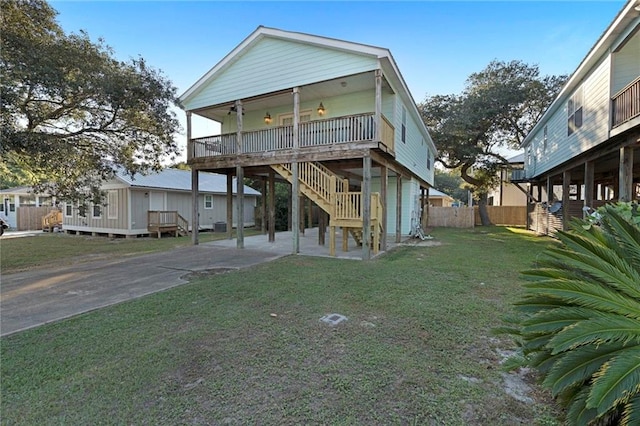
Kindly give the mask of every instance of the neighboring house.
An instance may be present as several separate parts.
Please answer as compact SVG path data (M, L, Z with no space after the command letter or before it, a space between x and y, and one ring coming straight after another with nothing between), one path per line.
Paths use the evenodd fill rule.
M429 188L429 203L431 207L451 207L455 200L447 194L433 188Z
M530 205L529 228L542 233L552 233L559 228L567 228L569 218L583 215L583 207L597 207L607 202L640 200L640 150L638 146L640 139L640 3L634 0L627 3L581 62L557 97L523 142L526 180L531 184L531 195L537 202Z
M488 205L493 206L527 206L527 185L524 181L524 154L520 154L508 159L508 166L501 168L499 172L500 178L500 182L498 186L488 193Z
M0 217L6 220L11 228L19 230L32 230L41 229L41 217L47 214L51 207L55 206L55 198L48 195L35 193L32 187L28 186L24 186L0 190ZM20 209L24 210L27 209L33 210L37 214L23 214L19 216Z
M116 177L101 187L106 193L106 199L100 204L90 204L82 206L75 203L62 203L63 219L63 228L66 232L132 236L145 235L155 232L149 229L149 212L176 212L186 220L188 229L192 229L192 211L191 172L175 169L166 169L161 172L147 175L137 174L133 177L122 173L117 173ZM217 222L226 222L227 206L227 181L225 176L211 173L200 173L198 202L200 229L212 229ZM247 186L243 186L244 192L244 217L241 223L245 226L254 226L254 210L260 193ZM232 181L232 192L236 195L236 182ZM237 223L237 218L233 217L233 224Z
M362 244L364 258L370 257L370 249L386 248L386 234L395 232L397 240L410 231L412 217L416 217L427 202L426 192L433 185L435 146L420 116L415 103L389 50L356 43L260 26L180 97L187 116L188 160L197 181L200 171L216 171L240 177L247 176L272 182L276 179L289 181L293 194L302 193L329 214L330 252L335 255L335 230L340 226ZM220 125L222 135L191 138L191 119L193 113ZM300 205L298 197L294 196L291 203L293 217L299 217ZM298 252L299 234L294 225L293 252ZM270 240L275 238L274 220L268 220ZM243 247L242 235L238 235L238 247ZM273 200L272 183L269 200Z

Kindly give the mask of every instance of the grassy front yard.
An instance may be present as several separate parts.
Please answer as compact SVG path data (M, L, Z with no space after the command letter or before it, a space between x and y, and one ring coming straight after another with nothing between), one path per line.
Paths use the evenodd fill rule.
M58 233L43 233L33 237L10 238L0 237L0 270L3 274L16 272L35 267L43 267L109 258L142 254L163 251L191 244L191 236L176 237L166 236L160 239L148 237L131 239L83 236ZM226 233L203 232L198 235L201 242L225 239ZM254 235L257 231L249 229L244 231L246 236Z
M558 413L534 384L521 401L509 395L504 373L499 369L503 351L513 348L509 341L491 335L491 330L521 291L518 271L529 266L550 240L502 228L478 228L474 231L438 229L432 233L442 245L433 247L401 247L376 260L367 262L293 256L245 270L202 277L178 288L3 338L1 342L1 424L377 424L476 425L557 424ZM346 315L349 320L332 328L318 320L329 312Z

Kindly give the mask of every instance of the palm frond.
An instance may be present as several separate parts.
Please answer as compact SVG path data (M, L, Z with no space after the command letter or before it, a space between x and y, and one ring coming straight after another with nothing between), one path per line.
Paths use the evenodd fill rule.
M620 316L608 315L603 315L600 317L581 321L572 326L565 328L553 337L548 344L553 354L555 354L586 344L593 343L597 345L603 344L607 342L621 342L627 344L640 344L640 321Z
M564 391L569 387L578 385L591 379L592 375L600 369L602 365L624 349L624 345L620 343L613 343L609 345L591 346L592 345L579 347L574 350L563 353L544 380L543 384L551 389L554 396Z
M525 284L526 288L533 293L539 294L550 297L554 297L575 305L600 311L605 312L622 315L628 315L640 319L640 301L623 295L619 292L597 284L581 281L538 281Z
M523 326L522 331L524 334L533 333L551 333L582 320L590 318L594 315L592 310L575 307L559 307L554 309L544 310L522 321Z
M586 400L588 396L588 388L584 388L580 390L571 398L566 403L569 408L567 412L567 423L574 425L587 425L597 417L597 412L595 409L586 407Z
M629 426L640 425L640 396L636 395L635 397L631 398L629 402L625 405L622 416L621 421L621 426Z
M603 365L601 369L596 373L587 402L587 407L592 408L597 408L598 415L602 415L617 406L625 403L640 393L640 346L637 346L625 349L623 354L619 354Z

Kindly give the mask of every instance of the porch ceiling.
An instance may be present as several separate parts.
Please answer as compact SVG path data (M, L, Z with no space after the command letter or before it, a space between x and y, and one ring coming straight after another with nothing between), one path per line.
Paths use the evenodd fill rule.
M347 76L303 86L300 89L300 102L328 99L332 97L369 90L375 90L375 84L374 71L370 72ZM278 92L266 94L243 100L243 108L246 112L257 111L263 112L281 106L293 104L292 88ZM235 104L235 100L229 102L191 111L196 114L220 122L229 114L236 114L230 110ZM383 77L383 93L394 93L387 81Z

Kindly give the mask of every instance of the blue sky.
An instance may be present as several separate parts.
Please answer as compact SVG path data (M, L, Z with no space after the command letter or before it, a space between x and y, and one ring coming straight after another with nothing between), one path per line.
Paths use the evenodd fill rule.
M539 65L543 74L568 74L574 70L626 2L618 0L602 1L524 1L463 2L459 1L349 2L332 1L326 2L136 1L97 2L93 1L51 1L52 6L59 12L58 21L66 32L87 31L92 39L102 37L121 59L141 56L171 79L181 94L260 25L313 34L384 47L390 49L416 101L420 102L426 95L457 93L461 91L469 74L481 70L493 59L509 61L516 59ZM208 129L194 128L194 136L216 133Z

